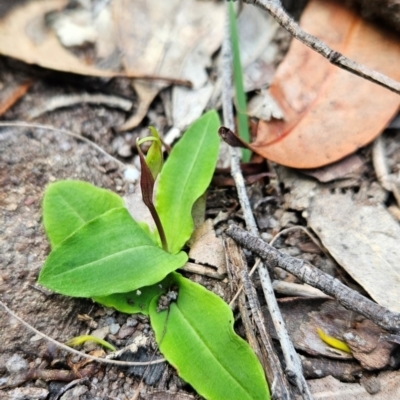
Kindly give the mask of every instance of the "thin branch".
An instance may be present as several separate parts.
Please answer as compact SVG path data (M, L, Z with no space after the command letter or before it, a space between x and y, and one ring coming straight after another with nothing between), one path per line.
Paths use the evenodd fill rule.
M384 87L400 95L400 82L396 81L385 75L353 61L336 51L332 49L319 39L303 30L284 9L280 2L276 0L244 0L245 3L256 5L270 13L282 27L292 34L292 36L324 57L331 63L336 66Z
M31 331L56 345L58 347L69 352L91 360L106 364L109 364L123 366L144 366L166 362L163 358L152 361L144 362L129 362L114 360L103 359L86 354L69 347L64 344L59 342L43 333L38 330L25 321L12 311L0 300L0 306L4 308L5 311Z
M302 297L323 298L332 299L332 297L327 295L321 291L315 288L308 285L298 284L290 282L275 280L273 283L273 287L275 292L281 294L294 297Z
M82 141L86 143L98 151L118 164L123 170L127 168L127 165L117 159L103 149L95 143L88 139L80 135L68 130L40 124L34 124L21 121L12 121L10 122L0 122L0 127L16 127L21 128L42 129L52 131L57 133L61 133Z
M231 225L225 233L231 237L246 248L252 251L260 257L273 268L278 267L292 274L301 281L319 289L329 296L336 298L338 302L346 308L362 315L371 320L380 327L393 333L400 333L400 313L394 312L384 307L377 304L341 283L340 281L325 273L305 261L291 257L282 253L257 237L236 226Z
M279 237L290 232L298 230L301 230L308 235L308 236L321 251L323 251L323 249L321 245L317 239L311 233L308 229L303 226L299 225L297 225L285 229L277 233L270 242L269 244L274 247L274 244Z
M286 363L286 373L289 380L295 384L303 398L310 400L312 396L302 372L302 368L301 361L292 344L287 331L274 294L272 283L267 270L264 265L260 263L258 270L265 298L279 339ZM232 54L230 40L230 31L227 18L225 29L225 34L222 49L222 104L224 120L224 125L234 131L234 123L232 101ZM251 208L250 202L246 191L244 179L240 167L240 156L239 149L230 147L231 161L231 174L234 179L247 228L255 235L259 233ZM245 293L248 298L251 294Z
M319 248L329 257L329 255L319 242L311 233L306 227L300 226L296 226L290 227L281 231L275 235L269 244L273 246L275 242L280 236L289 232L297 230L301 230L305 232L316 245ZM287 287L287 290L292 291L288 294L295 292L299 293L302 289L301 288L295 289L294 285L290 290L286 285L287 284L283 282L273 281L272 284L275 292L282 293ZM241 285L233 297L229 304L229 306L233 309L236 300L242 291L243 289L243 285ZM309 288L307 289L303 289L302 296L306 296L306 293L310 293L310 289L312 289L311 291L313 296L317 296L317 293L319 292L320 294L326 296L320 291L317 292L314 288ZM257 258L255 263L250 272L249 271L249 276L251 277L260 264L261 260ZM298 286L303 286L305 285L300 285L292 284ZM285 287L285 289L282 288Z
M230 305L231 309L234 309L234 305L236 300L241 293L243 289L243 285L241 285L231 300L229 304L229 307ZM256 261L253 266L249 273L249 277L251 277L260 265L261 261L258 257L256 260Z
M83 103L87 104L102 105L113 108L117 108L127 112L131 110L133 105L133 102L127 99L121 97L110 95L101 94L79 93L81 94L60 95L54 96L47 99L37 107L30 110L27 115L28 119L34 119L46 113L54 111L61 108L65 108L82 104Z

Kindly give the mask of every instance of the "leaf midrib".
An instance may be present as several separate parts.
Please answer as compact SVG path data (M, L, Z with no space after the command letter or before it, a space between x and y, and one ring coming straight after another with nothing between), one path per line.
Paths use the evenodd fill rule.
M248 388L246 388L237 380L236 380L226 367L223 365L216 355L212 350L207 344L207 343L203 338L202 336L195 328L182 312L179 308L179 307L176 303L176 308L179 312L182 317L187 323L188 325L197 336L200 340L201 342L205 344L205 346L208 351L213 357L221 367L232 379L247 395L248 392Z
M184 196L185 192L189 192L185 189L187 184L192 171L196 162L193 163L192 162L190 168L187 173L183 184L177 186L178 188L179 189L175 192L178 193L178 198L180 199L185 198ZM196 160L201 150L203 144L206 138L205 137L204 133L203 132L202 138L197 148L194 159ZM177 207L175 207L175 210L174 215L178 214L177 213L181 214L182 210L180 207L179 211ZM207 125L203 131L207 129L210 124L210 119L207 123ZM178 221L183 219L180 217L178 218L173 218L174 221ZM180 234L180 230L178 230L174 229L175 232L179 232ZM185 201L182 206L185 206L187 202ZM171 220L170 216L167 220ZM171 240L172 244L173 243L175 242ZM174 237L176 237L176 234L174 234Z
M89 221L87 220L81 216L78 212L66 199L63 195L64 194L60 193L61 199L67 206L67 208L68 208L73 211L73 212L84 224Z
M100 262L105 261L114 257L119 256L132 251L137 250L148 247L149 248L157 248L158 250L158 247L153 245L142 245L138 246L132 247L129 248L109 255L95 260L91 262L84 264L78 266L53 276L55 276L58 278L64 275L71 273L75 273L80 270L97 263Z

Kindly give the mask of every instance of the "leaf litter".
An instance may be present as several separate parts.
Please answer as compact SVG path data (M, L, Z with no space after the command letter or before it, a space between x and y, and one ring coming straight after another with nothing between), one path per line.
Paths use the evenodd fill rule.
M382 205L355 201L350 194L331 194L321 190L316 193L309 206L307 219L310 226L319 237L324 245L335 259L370 295L376 302L394 311L400 311L400 300L398 296L400 288L400 268L398 260L400 259L400 228L398 224Z
M379 135L396 113L400 104L400 98L395 94L366 80L338 68L298 41L294 40L286 57L279 67L270 88L270 93L284 113L284 120L260 121L256 141L250 145L252 150L265 157L280 164L297 168L314 168L331 163L351 153L370 142ZM396 66L400 59L400 45L396 36L365 21L356 14L337 2L313 0L308 5L301 18L301 25L304 30L318 37L336 50L357 61L399 80L400 72Z
M400 270L398 266L400 233L400 227L387 210L381 204L371 203L366 199L357 199L351 192L344 194L331 193L329 189L308 178L304 177L293 171L282 169L280 176L285 185L291 191L285 195L286 207L304 211L304 215L309 225L318 236L329 252L338 263L359 284L363 287L376 302L394 311L400 311L400 305L397 294L400 288Z

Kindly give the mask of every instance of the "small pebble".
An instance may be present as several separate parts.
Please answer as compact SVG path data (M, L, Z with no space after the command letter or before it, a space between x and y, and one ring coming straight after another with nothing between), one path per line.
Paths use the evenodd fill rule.
M118 339L124 339L127 337L132 335L135 330L135 328L131 326L127 326L126 324L122 326L117 335Z
M123 137L119 136L117 136L112 142L112 147L114 151L118 151L121 147L125 145L126 142L125 141Z
M41 388L29 387L21 387L12 390L7 393L8 397L7 396L7 400L27 400L25 399L34 400L42 400L46 399L49 394L49 391L45 389Z
M286 227L289 223L297 224L298 223L298 219L295 213L293 212L291 212L285 211L281 217L280 219L280 223L282 227Z
M62 141L59 146L60 150L64 152L68 152L72 147L69 141Z
M110 326L104 326L106 327L99 328L91 332L91 335L101 339L104 339L110 332Z
M123 144L118 150L118 155L125 158L132 156L132 153L131 146L127 144Z
M9 358L5 366L9 373L15 373L28 369L28 362L23 358L17 354L15 354Z
M129 182L137 182L140 176L140 171L134 166L128 166L124 171L124 179Z
M76 386L70 390L69 389L66 393L61 396L60 400L74 400L79 399L79 397L87 392L88 392L88 387L83 385L80 385Z
M111 317L107 317L109 318L106 318L105 322L107 325L111 325L116 323L116 322L115 318Z
M113 335L117 334L118 330L119 332L120 326L120 325L116 323L114 323L110 325L110 333Z
M137 326L138 322L136 318L130 317L129 317L126 322L126 325L129 327L133 327Z
M279 225L278 221L275 218L271 217L268 222L268 226L273 229L278 227Z
M378 378L376 377L370 377L366 378L362 377L360 382L364 387L367 392L372 395L378 393L381 389L381 384Z
M263 232L262 234L261 232L261 237L264 241L268 243L273 239L273 235L272 234L267 232Z

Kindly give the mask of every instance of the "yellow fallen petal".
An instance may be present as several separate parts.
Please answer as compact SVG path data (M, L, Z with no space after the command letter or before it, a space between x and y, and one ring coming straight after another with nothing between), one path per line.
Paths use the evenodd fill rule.
M317 332L322 341L334 348L341 350L348 353L351 353L351 350L346 343L340 340L326 334L325 333L322 329L318 328L317 327Z
M88 341L91 341L96 343L112 351L116 351L116 348L106 341L91 335L81 335L83 336L78 336L71 339L66 342L65 344L71 347L74 347L82 344Z

